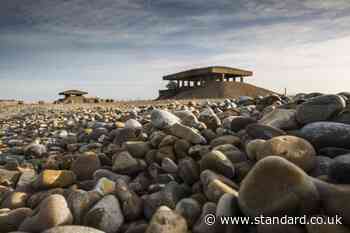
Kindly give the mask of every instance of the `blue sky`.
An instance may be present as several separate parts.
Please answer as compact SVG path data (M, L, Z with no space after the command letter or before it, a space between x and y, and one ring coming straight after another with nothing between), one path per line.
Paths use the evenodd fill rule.
M286 87L289 93L318 91L332 93L350 89L350 80L350 0L342 0L173 0L3 0L0 4L0 98L18 98L28 100L52 100L57 98L57 93L65 89L72 88L87 90L91 96L120 99L138 99L153 98L157 96L157 91L166 84L160 80L163 75L189 68L212 65L224 65L254 70L255 74L248 82L280 92Z

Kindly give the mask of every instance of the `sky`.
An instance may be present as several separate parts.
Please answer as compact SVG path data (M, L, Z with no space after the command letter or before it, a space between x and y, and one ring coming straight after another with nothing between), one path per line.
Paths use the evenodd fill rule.
M162 76L186 69L215 65L230 66L254 71L254 76L246 79L247 82L282 93L285 87L290 94L302 92L315 92L334 93L350 90L350 0L140 0L1 0L0 5L0 99L53 100L58 98L57 92L68 89L81 89L89 92L89 95L123 100L155 98L166 83L161 80Z

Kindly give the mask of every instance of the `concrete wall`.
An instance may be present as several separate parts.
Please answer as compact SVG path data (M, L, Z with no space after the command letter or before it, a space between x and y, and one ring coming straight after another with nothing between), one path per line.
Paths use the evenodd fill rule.
M85 102L85 98L82 96L70 96L62 100L63 103L83 103Z
M176 99L211 98L236 98L240 96L248 96L255 97L260 95L265 96L274 93L266 89L255 86L247 83L233 82L209 82L206 86L202 87L196 87L185 90L180 90L178 94L172 97ZM164 99L163 97L159 99Z

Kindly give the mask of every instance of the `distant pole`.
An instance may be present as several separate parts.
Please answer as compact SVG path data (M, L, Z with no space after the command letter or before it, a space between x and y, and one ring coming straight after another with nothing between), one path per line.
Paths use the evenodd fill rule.
M287 96L287 88L284 88L284 95Z

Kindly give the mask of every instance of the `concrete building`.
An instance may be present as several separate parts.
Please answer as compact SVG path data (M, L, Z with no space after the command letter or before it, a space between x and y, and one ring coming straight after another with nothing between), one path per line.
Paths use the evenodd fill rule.
M164 76L163 79L170 82L167 86L168 90L160 90L158 99L177 98L175 99L198 98L232 98L244 95L254 96L261 95L265 95L271 93L271 92L265 89L253 86L244 82L244 78L253 76L253 72L246 70L228 67L218 66L193 69L177 73Z
M61 92L58 94L64 96L63 98L58 100L59 103L84 103L86 102L86 98L83 96L88 94L88 93L83 91L77 90L68 90L66 91Z

